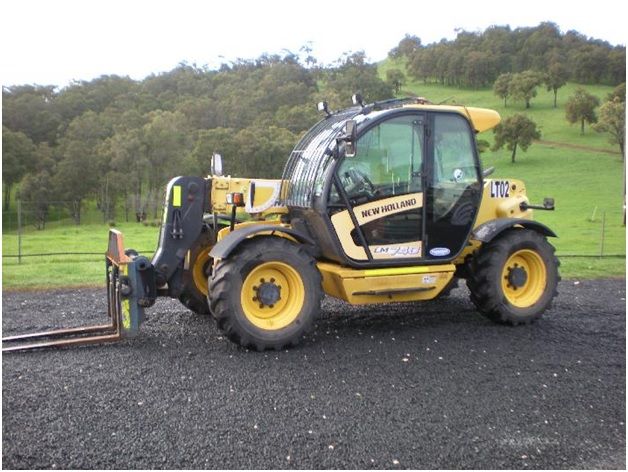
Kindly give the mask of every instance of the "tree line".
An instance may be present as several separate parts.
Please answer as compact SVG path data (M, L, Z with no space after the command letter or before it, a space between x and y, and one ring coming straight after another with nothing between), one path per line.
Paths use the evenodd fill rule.
M533 71L558 75L576 83L617 85L625 81L626 69L626 46L613 46L605 41L589 38L576 31L569 31L563 34L555 23L545 22L535 27L524 27L512 29L508 26L492 26L481 32L458 31L456 39L423 45L419 36L407 35L388 53L391 58L405 58L408 73L418 80L452 86L478 88L491 86L500 75Z
M351 106L351 94L359 91L371 101L392 97L393 88L378 77L377 65L368 63L363 52L346 54L330 66L322 67L308 54L265 55L253 60L240 59L215 70L183 63L170 71L135 81L127 77L105 76L89 81L75 82L60 90L53 86L25 85L3 88L3 164L4 210L9 209L14 188L19 186L19 197L27 208L35 214L39 228L44 226L51 202L62 201L78 225L86 201L95 201L106 222L115 218L158 217L164 184L175 175L207 175L212 152L220 152L225 159L225 171L234 175L279 178L287 157L302 133L323 117L316 110L316 102L325 99L333 109Z

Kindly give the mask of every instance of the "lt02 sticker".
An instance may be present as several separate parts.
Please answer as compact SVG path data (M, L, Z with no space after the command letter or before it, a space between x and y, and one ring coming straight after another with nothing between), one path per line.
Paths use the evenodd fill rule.
M491 198L508 198L510 190L510 185L509 181L503 181L498 180L490 182L490 194Z

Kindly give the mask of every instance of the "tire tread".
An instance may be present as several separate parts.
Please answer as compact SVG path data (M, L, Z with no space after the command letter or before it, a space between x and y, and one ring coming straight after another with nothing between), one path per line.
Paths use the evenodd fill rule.
M558 270L560 262L555 255L555 249L544 236L533 230L513 228L504 232L498 237L480 248L475 254L470 263L470 273L467 279L467 286L470 292L470 298L480 313L496 323L513 325L528 324L541 317L544 311L550 308L554 298L558 295L557 287L560 276ZM501 274L505 259L512 249L523 244L530 245L542 252L547 260L545 262L548 273L549 292L544 293L542 297L546 299L541 309L524 316L517 314L503 296L499 279L495 277L496 273Z
M230 297L237 288L237 276L243 267L253 261L260 260L268 250L268 246L277 246L272 249L292 253L292 257L298 258L310 265L313 269L309 275L315 278L311 281L315 289L313 305L316 312L320 307L320 303L322 296L322 280L319 271L315 268L316 261L299 246L285 239L276 237L257 237L242 243L240 247L226 259L218 264L209 280L209 306L220 330L229 340L246 348L262 351L269 349L279 350L297 345L302 337L313 329L314 316L305 316L305 322L301 328L284 339L264 340L246 333L234 318L234 309L231 305Z

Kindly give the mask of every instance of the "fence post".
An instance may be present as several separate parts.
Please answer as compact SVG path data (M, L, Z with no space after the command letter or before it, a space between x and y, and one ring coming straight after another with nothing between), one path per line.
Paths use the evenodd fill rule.
M21 245L22 230L21 226L22 226L21 202L21 199L17 199L17 223L18 229L17 227L18 237L18 264L21 264L21 253L22 243Z
M603 257L604 251L605 230L606 212L607 211L603 211L602 216L602 227L601 236L600 253L600 257Z

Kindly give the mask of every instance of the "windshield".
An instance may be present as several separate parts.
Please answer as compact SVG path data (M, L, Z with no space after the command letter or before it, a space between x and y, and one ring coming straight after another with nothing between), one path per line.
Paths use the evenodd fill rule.
M323 171L332 157L335 141L344 131L346 121L352 119L362 112L360 107L348 109L322 120L309 130L292 151L284 170L282 178L282 204L292 207L310 208L313 194Z

